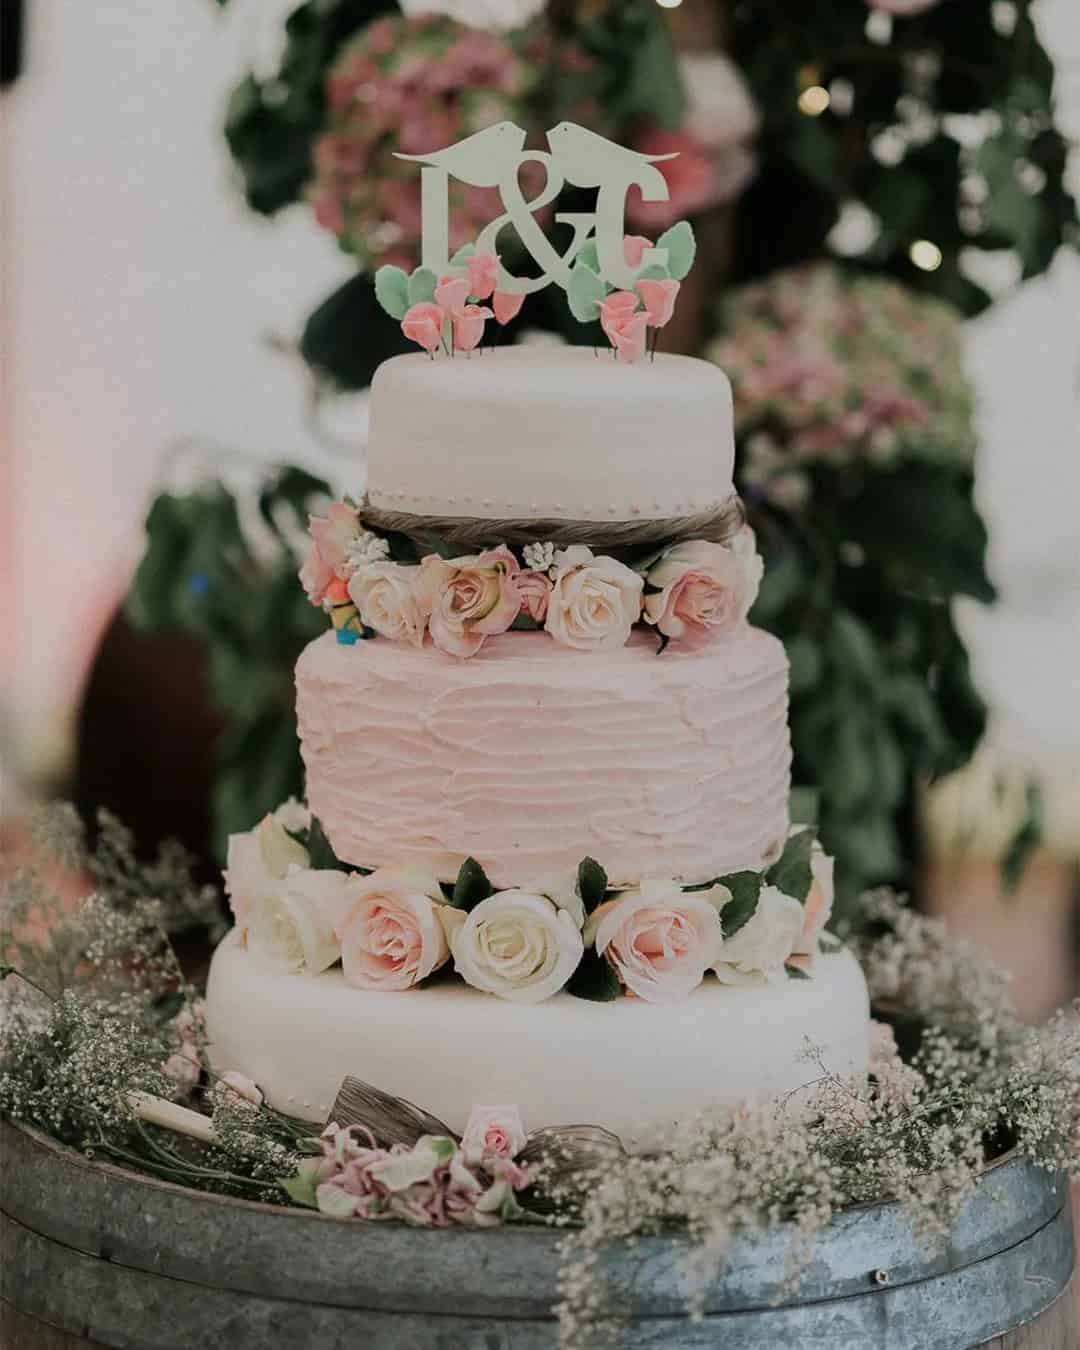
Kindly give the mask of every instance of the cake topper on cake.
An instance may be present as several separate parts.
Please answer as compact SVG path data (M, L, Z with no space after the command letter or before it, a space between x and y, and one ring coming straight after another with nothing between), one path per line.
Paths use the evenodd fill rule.
M411 274L389 264L377 270L375 292L382 307L401 323L406 335L435 357L440 348L450 355L479 347L488 318L505 325L518 314L525 296L555 283L566 291L571 312L582 323L599 321L617 359L632 363L644 355L672 316L680 284L692 265L696 248L692 229L686 221L674 225L656 241L624 234L627 193L636 187L647 202L668 200L667 183L655 162L675 157L639 154L567 121L547 131L548 151L524 149L526 131L505 120L445 149L397 158L422 164L422 262ZM477 240L449 254L449 178L474 186L498 188L504 210L481 231ZM570 245L560 254L540 227L535 214L554 202L565 185L597 189L594 211L556 212L555 222L573 229ZM507 270L497 249L499 234L510 225L540 271L538 276L520 277ZM526 201L518 176L522 165L541 163L548 179L539 194Z

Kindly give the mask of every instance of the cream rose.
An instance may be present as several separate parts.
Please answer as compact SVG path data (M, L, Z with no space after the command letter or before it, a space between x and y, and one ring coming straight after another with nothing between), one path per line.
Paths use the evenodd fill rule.
M819 940L832 913L835 892L834 881L834 859L826 853L819 841L815 839L812 848L810 863L812 875L812 884L803 906L803 922L801 931L793 950L793 955L800 958L800 965L810 964L818 952Z
M424 979L448 960L449 950L440 914L445 900L437 879L419 869L386 867L356 881L350 892L350 901L336 927L345 979L357 988L387 991L407 990Z
M518 1107L514 1105L500 1106L474 1106L471 1110L461 1142L461 1149L465 1162L471 1166L482 1165L486 1159L512 1160L523 1150L527 1142L527 1136Z
M254 830L229 836L224 878L226 890L236 923L242 935L246 935L252 907L261 894L281 881L292 866L306 868L310 860L306 849L289 834L282 823L272 815L267 815Z
M579 917L548 895L508 889L481 901L469 914L449 908L446 918L450 927L450 944L457 972L474 987L514 1002L535 1003L545 1000L562 989L582 959L583 947Z
M446 560L432 554L423 559L416 582L416 591L421 608L429 617L429 631L436 646L449 654L466 657L479 651L487 637L503 633L511 627L521 610L522 598L516 586L520 565L504 544L477 555Z
M555 553L553 573L554 584L548 602L545 628L558 642L582 650L615 648L625 644L641 614L641 601L644 579L628 567L609 557L596 557L587 546L576 545Z
M785 964L792 953L803 925L803 912L801 903L772 886L764 886L760 894L757 909L751 918L732 936L725 938L719 959L713 968L721 982L742 985L770 982L783 977Z
M644 602L645 618L666 637L674 639L700 639L712 633L730 629L744 621L756 597L760 579L758 569L760 562L752 543L748 553L744 542L736 551L734 539L731 547L701 540L679 543L666 550L647 573L647 591Z
M349 596L356 606L363 624L387 639L406 642L418 647L423 644L427 620L416 591L417 569L388 561L377 561L363 564L348 581Z
M718 959L723 939L718 906L731 896L727 889L718 885L702 892L686 892L676 881L643 881L637 890L625 892L600 905L589 918L585 932L586 941L594 940L598 954L608 959L622 984L632 993L652 1003L675 1002L688 996L701 982L706 971Z
M317 974L333 965L340 957L341 951L335 928L340 916L349 903L357 878L336 870L321 870L293 867L281 881L259 893L252 906L248 929L248 949L267 966L280 972Z

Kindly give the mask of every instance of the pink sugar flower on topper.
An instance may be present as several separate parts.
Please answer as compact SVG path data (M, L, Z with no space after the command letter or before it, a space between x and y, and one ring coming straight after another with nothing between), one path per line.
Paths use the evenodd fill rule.
M679 281L671 279L660 279L656 280L641 280L636 283L636 288L641 297L647 316L648 326L654 328L664 327L672 318L676 300L680 287Z
M469 352L479 344L483 336L486 320L493 317L493 311L487 307L468 303L451 315L454 345L457 350Z
M599 305L600 322L620 361L631 363L641 359L645 352L648 317L646 312L637 310L638 298L632 291L615 292Z
M500 325L504 325L512 321L520 311L525 298L523 293L506 292L496 290L493 294L492 301L495 318Z
M653 241L643 236L637 235L625 235L624 240L624 258L627 265L634 268L640 267L645 250L653 247Z
M469 257L467 261L467 277L469 294L480 300L489 299L495 291L498 281L500 260L495 252L478 252Z
M432 302L425 302L411 306L402 318L402 328L406 337L417 343L425 350L432 353L441 345L443 326L446 315L440 305Z
M458 278L446 276L441 279L434 292L435 303L446 315L451 316L462 310L466 306L470 292L470 281L466 278Z

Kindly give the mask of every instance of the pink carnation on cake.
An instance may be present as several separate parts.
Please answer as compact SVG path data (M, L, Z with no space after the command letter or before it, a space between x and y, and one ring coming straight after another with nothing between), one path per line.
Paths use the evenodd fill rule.
M499 274L499 257L495 252L475 252L466 261L469 294L480 300L485 300L492 296L496 288Z
M627 566L610 557L597 557L587 546L575 545L555 553L554 580L545 623L545 630L564 645L583 650L597 650L624 646L641 614L643 578Z
M495 291L492 300L495 318L500 325L504 325L512 321L521 310L525 297L523 293L500 291Z
M648 326L656 328L664 327L672 318L676 301L680 288L680 282L672 279L662 279L650 280L644 279L636 282L636 288L641 297L647 316Z
M359 988L386 992L410 989L446 962L450 952L438 910L445 903L437 880L421 871L406 868L381 868L368 877L357 880L351 891L351 902L336 925L345 980Z
M493 317L493 312L489 307L472 304L468 304L451 315L454 347L459 350L467 352L473 350L479 343L483 336L486 320Z
M545 572L526 568L517 575L517 586L521 599L521 612L526 614L539 624L543 623L546 617L553 584Z
M696 539L675 545L665 551L646 575L650 590L644 601L645 618L668 639L701 639L715 632L728 630L744 620L755 595L747 570L730 547Z
M429 631L436 646L451 655L466 657L478 652L487 638L508 630L520 612L522 603L516 580L521 569L514 556L504 544L475 556L462 557L447 561L433 554L423 559L417 580L417 595L422 608L429 616Z
M597 953L607 958L627 991L652 1003L672 1002L687 997L700 983L721 952L722 938L718 902L730 894L720 886L701 892L685 892L676 881L643 881L637 890L624 893L596 908L586 924L585 941L594 940Z
M444 320L446 316L443 309L437 304L432 302L424 302L412 306L405 314L401 323L402 329L406 337L415 342L428 352L433 352L441 345Z
M309 531L312 541L311 548L300 572L300 580L311 603L319 606L326 598L334 602L332 591L334 581L346 581L351 571L348 560L348 546L359 534L360 528L357 510L344 502L336 501L330 504L325 517L309 516Z

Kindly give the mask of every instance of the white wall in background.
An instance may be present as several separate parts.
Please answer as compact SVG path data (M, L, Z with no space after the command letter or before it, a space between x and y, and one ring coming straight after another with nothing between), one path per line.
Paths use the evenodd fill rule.
M212 0L133 4L117 0L29 0L25 72L0 104L7 168L3 312L8 361L3 429L8 440L15 594L11 710L19 738L40 754L59 736L95 642L138 554L140 520L166 446L191 434L272 458L305 459L318 453L303 419L304 372L267 347L268 332L293 337L304 315L350 271L348 262L304 212L266 222L250 214L234 189L221 133L224 100L233 81L277 34L290 0L234 0L224 15Z

